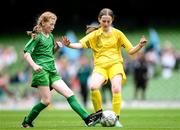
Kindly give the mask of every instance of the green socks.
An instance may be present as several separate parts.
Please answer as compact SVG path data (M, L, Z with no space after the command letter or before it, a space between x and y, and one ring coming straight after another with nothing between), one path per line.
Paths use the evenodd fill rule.
M87 111L81 107L81 106L78 102L74 95L72 96L67 98L67 100L73 110L83 119L87 118L89 115Z
M89 113L82 107L81 106L76 99L74 95L68 98L67 99L67 100L71 107L82 119L86 119L89 115ZM36 118L43 109L47 107L47 106L40 102L41 103L39 103L33 107L29 114L28 115L26 119L26 121L31 122Z
M47 106L40 102L41 103L39 103L33 107L31 111L28 116L27 115L26 121L31 122L35 119L42 110L47 107Z

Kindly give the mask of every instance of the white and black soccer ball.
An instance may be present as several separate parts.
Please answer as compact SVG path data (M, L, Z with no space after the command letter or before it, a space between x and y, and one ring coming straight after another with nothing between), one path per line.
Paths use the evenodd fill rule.
M116 121L118 120L117 117L116 113L110 110L105 110L104 112L103 110L102 116L100 122L103 127L111 127L115 126Z

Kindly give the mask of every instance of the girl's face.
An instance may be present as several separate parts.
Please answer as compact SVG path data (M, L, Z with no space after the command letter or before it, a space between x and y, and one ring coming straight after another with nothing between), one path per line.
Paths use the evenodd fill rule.
M54 25L55 27L56 20L52 19L51 18L48 22L44 22L43 25L43 29L44 33L48 34L49 33L53 31L54 29Z
M99 17L99 21L101 28L102 26L103 31L107 31L105 32L109 31L109 27L111 26L112 22L112 17L108 15L103 15L100 19Z

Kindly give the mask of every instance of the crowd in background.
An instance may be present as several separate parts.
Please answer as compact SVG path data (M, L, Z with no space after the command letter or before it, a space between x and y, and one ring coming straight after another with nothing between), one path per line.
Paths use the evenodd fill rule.
M11 46L0 46L0 67L0 72L6 67L7 67L16 62L17 58L17 53L15 49L16 48L14 48ZM3 43L0 44L1 45Z
M159 76L161 76L165 79L170 78L173 74L173 70L178 70L180 66L180 51L173 47L173 43L167 40L160 49L160 40L158 35L155 29L149 29L149 42L147 46L140 52L136 55L131 57L125 54L124 57L124 65L125 71L127 75L132 75L133 77L135 89L134 96L135 100L139 91L142 91L141 95L141 99L145 100L146 96L145 97L145 92L148 85L148 81L152 78ZM57 71L61 75L63 80L74 90L79 92L84 106L87 106L87 102L89 101L89 90L88 83L90 74L91 76L93 62L91 53L87 50L75 50L64 47L60 49L57 55L56 64ZM17 73L14 75L8 75L2 72L3 69L9 66L17 61L17 53L13 47L4 47L0 46L0 98L1 100L4 94L11 98L15 98L16 96L15 91L10 91L9 86L10 84L21 83L27 83L31 78L30 72L31 70L30 66L27 65L24 71L17 70ZM73 31L67 31L66 36L73 42L77 42L77 37ZM110 89L111 85L110 82L103 87L102 92ZM25 97L31 97L27 95L29 95L31 91L27 90L20 96ZM106 94L103 94L103 102L106 102Z

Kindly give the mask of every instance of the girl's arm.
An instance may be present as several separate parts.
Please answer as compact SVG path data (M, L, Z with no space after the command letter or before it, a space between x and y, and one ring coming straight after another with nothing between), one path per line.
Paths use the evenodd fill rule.
M142 36L139 43L134 47L128 51L128 54L132 55L138 52L147 42L146 38L143 36Z
M24 56L25 60L28 62L33 69L34 71L39 72L43 69L43 68L35 63L32 58L30 53L26 52L25 51Z
M62 36L62 43L66 46L70 48L76 49L80 49L83 48L82 44L80 43L72 43L68 40L70 39L66 39L68 38L64 36L63 38Z

